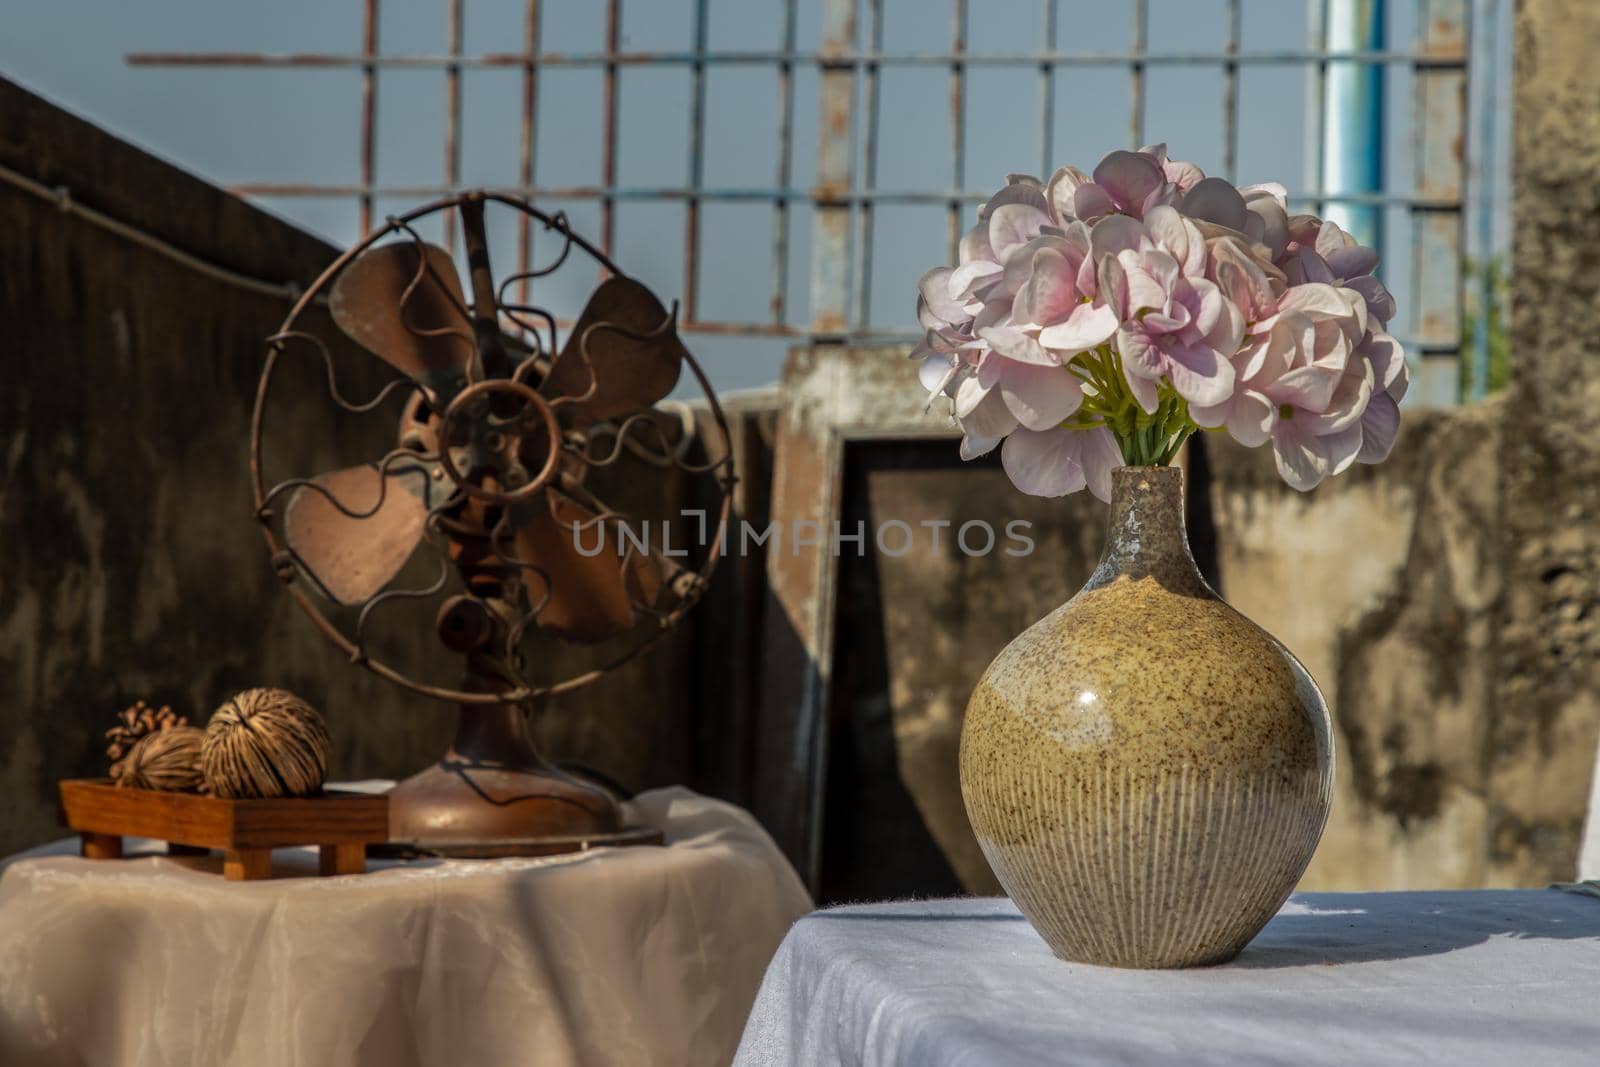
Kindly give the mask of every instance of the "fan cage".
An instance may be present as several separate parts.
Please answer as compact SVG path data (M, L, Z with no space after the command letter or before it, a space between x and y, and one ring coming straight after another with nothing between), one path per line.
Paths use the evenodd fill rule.
M419 273L432 270L413 221L472 202L501 204L525 215L562 239L562 247L549 265L505 276L495 289L500 298L512 282L526 283L559 270L577 246L609 276L627 277L609 256L572 229L564 213L547 214L522 197L491 191L471 191L443 197L389 218L334 260L298 298L278 330L269 339L251 420L250 463L255 515L265 538L275 571L289 593L321 633L353 662L408 690L443 701L469 705L518 704L575 691L611 673L649 649L701 599L724 550L735 477L731 437L725 413L705 373L685 345L681 355L699 387L721 442L721 455L704 463L686 462L694 428L686 419L680 441L672 447L654 417L660 408L635 411L617 425L601 425L615 440L608 455L591 455L592 434L577 453L560 432L550 432L551 454L541 473L514 495L527 498L557 475L559 453L571 454L589 468L610 466L618 461L636 426L654 427L663 450L658 465L676 467L688 475L713 474L720 492L716 528L699 568L681 573L674 582L675 603L666 612L634 604L657 624L648 634L602 664L558 682L536 686L523 677L521 645L550 595L547 575L545 597L525 611L509 629L500 662L511 672L508 688L485 691L441 686L422 681L368 654L365 644L368 623L382 605L399 600L431 600L445 590L454 569L446 551L450 536L440 528L452 521L445 513L459 507L469 484L452 464L447 444L434 456L398 446L372 465L380 477L378 499L364 512L351 509L311 478L288 478L268 488L264 480L263 443L266 438L268 398L277 364L293 342L308 343L324 363L328 396L338 408L355 415L373 412L403 390L428 398L424 384L408 376L391 381L367 401L351 401L339 392L332 351L315 331L297 328L312 305L327 306L329 286L358 255L392 235L402 234L419 245ZM443 501L429 506L422 541L437 550L442 563L439 578L424 589L383 588L360 603L353 636L331 619L318 600L339 601L275 527L279 501L296 490L316 491L347 518L367 519L381 510L390 478L405 463L439 462L453 486ZM545 349L540 330L527 316L541 318L551 337L550 358L559 352L558 329L566 324L540 306L497 300L499 313L535 343L510 378L472 378L446 409L452 411L474 390L511 389L537 410L549 430L559 431L552 410L568 398L543 399L522 378ZM492 554L518 570L539 568L500 550L512 511L506 509L488 533ZM619 324L600 322L586 330L577 349L586 366L588 337L607 329L639 340L646 337ZM676 331L678 307L674 301L655 334ZM624 518L607 508L573 530ZM631 545L621 560L624 569L631 563Z

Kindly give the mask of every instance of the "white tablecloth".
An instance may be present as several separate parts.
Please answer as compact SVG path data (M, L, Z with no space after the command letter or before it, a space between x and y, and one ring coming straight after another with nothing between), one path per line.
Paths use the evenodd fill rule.
M664 828L668 847L611 849L557 858L379 864L368 875L226 883L217 857L87 861L67 841L14 858L0 872L0 1065L7 1067L275 1067L725 1064L731 1056L765 967L792 921L812 907L796 875L752 817L735 807L676 788L645 793L632 805L632 818ZM274 855L280 872L315 871L315 854L294 850Z
M1008 900L983 898L850 906L815 913L795 924L769 968L736 1058L737 1065L891 1065L987 1067L1058 1064L1226 1064L1361 1065L1422 1063L1519 1065L1600 1064L1600 899L1551 890L1297 895L1234 963L1210 969L1156 972L1111 969L1060 962Z

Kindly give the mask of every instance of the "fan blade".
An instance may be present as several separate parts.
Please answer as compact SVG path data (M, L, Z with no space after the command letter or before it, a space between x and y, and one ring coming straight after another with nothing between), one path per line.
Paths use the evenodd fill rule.
M533 503L534 517L516 531L516 554L519 559L538 567L543 574L525 569L523 580L533 604L546 600L535 620L538 627L575 641L595 642L632 628L636 614L635 604L653 605L661 581L651 557L635 552L624 570L623 549L613 528L607 527L598 551L592 551L602 537L593 526L574 532L573 525L587 523L597 514L554 488L545 490L550 499ZM550 595L545 599L547 577ZM578 551L581 544L590 554Z
M462 287L450 255L436 245L404 241L375 246L362 253L339 274L330 291L330 311L336 322L350 337L405 374L438 390L460 376L475 351L474 332L466 314ZM427 254L424 262L419 247Z
M312 479L350 511L367 517L348 516L318 490L303 486L294 492L285 507L285 540L330 596L343 605L361 604L382 589L406 564L422 537L430 506L446 498L448 481L435 477L436 464L401 459L393 463L384 477L370 464L324 474Z
M630 278L616 275L602 283L589 300L539 391L547 398L588 396L561 407L564 423L575 428L647 408L668 395L678 380L685 350L675 330L662 330L669 314L646 286ZM605 322L646 337L642 341L607 328L589 329ZM588 365L584 360L580 345L588 332Z

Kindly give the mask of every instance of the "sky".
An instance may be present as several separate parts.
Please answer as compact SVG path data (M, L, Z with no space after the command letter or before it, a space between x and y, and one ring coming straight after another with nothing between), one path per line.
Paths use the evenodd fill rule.
M262 70L131 67L123 56L136 51L359 52L362 0L54 0L48 3L5 0L0 23L0 73L159 155L218 183L359 181L360 76L353 70ZM876 184L885 189L946 189L952 181L947 68L887 68L882 75ZM775 181L778 97L773 67L736 67L708 72L704 182L713 187L767 187ZM1008 171L1040 171L1040 94L1037 68L976 68L968 75L965 186L976 191L999 186ZM619 87L618 182L623 185L682 185L688 176L689 73L674 68L624 68ZM761 320L771 297L773 208L767 203L707 204L702 210L700 313L706 319ZM1308 188L1304 159L1306 78L1296 66L1245 66L1240 75L1239 179ZM444 74L437 70L386 70L379 74L377 180L386 184L436 183L443 179ZM914 281L945 258L945 219L940 207L883 205L876 210L868 319L874 330L897 331L914 326ZM550 185L598 184L600 171L600 71L551 68L541 75L536 181ZM1151 67L1146 86L1148 136L1213 173L1221 168L1221 68ZM1055 81L1054 162L1085 167L1128 139L1128 74L1120 67L1061 70ZM522 82L516 70L477 70L463 74L463 181L470 186L516 183ZM624 203L619 209L616 260L668 300L682 295L683 208L677 204ZM759 386L776 379L789 341L700 335L688 338L719 391ZM1220 50L1225 39L1224 0L1150 0L1150 50ZM1041 0L969 0L969 49L1014 52L1040 47ZM1057 0L1058 49L1124 51L1130 46L1129 5L1118 0ZM780 45L782 0L710 0L708 43L712 49L775 49ZM445 0L381 0L380 49L395 54L439 54L446 50ZM945 0L884 0L884 51L943 51L950 44L950 6ZM692 0L624 0L624 50L690 48ZM1305 48L1308 8L1298 0L1244 0L1240 48L1245 51ZM1499 24L1479 39L1500 61L1493 191L1497 248L1507 240L1509 2L1501 1ZM590 52L603 48L603 4L596 0L543 0L545 49ZM1403 64L1386 73L1386 186L1410 188L1411 76ZM522 0L465 0L465 53L520 49ZM278 198L257 203L341 246L358 236L355 200ZM817 73L802 67L794 77L793 186L808 187L815 175ZM787 321L808 323L812 211L798 202L792 209ZM1399 208L1389 213L1384 277L1406 308L1410 222ZM1387 31L1393 49L1409 47L1416 8L1407 0L1390 0ZM818 44L820 0L800 0L797 48L811 52ZM597 239L599 217L592 204L551 202ZM551 301L568 312L584 296L576 279ZM513 261L508 226L494 242L497 265ZM378 203L378 216L413 205L398 200Z

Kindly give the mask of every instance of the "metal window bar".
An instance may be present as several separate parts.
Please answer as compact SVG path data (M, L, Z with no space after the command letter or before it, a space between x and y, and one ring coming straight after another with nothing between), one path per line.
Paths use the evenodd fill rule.
M698 319L698 283L701 197L697 193L704 185L704 155L706 95L705 60L708 26L708 0L694 0L693 36L695 61L691 66L691 108L688 168L690 190L685 207L685 249L683 273L683 314L690 323Z
M773 275L769 325L781 328L787 321L787 304L790 219L789 200L781 196L774 196ZM794 92L794 62L785 60L778 63L779 118L777 132L776 188L788 188L792 180ZM784 15L782 49L786 54L794 52L796 46L798 13L797 0L784 0Z
M1056 65L1042 60L1039 64L1041 75L1041 153L1040 176L1044 177L1052 173L1057 165L1054 156L1054 142ZM1042 17L1041 40L1046 51L1053 52L1056 48L1057 5L1055 0L1042 0Z
M1133 0L1132 15L1131 50L1129 56L1130 84L1130 148L1136 149L1144 145L1144 132L1146 65L1149 61L1147 53L1147 32L1148 0Z
M871 319L871 257L869 252L875 240L875 200L862 200L855 205L858 222L858 239L854 250L858 282L855 327L858 332L866 329ZM863 153L862 193L871 194L876 188L879 156L878 147L880 117L881 70L876 64L865 67L865 133ZM869 16L869 43L874 52L881 51L883 39L883 0L866 0Z
M967 0L952 0L953 13L950 90L951 162L952 190L962 190L965 186L965 122L966 68L963 57L966 52L967 28ZM961 213L961 199L953 196L948 203L947 236L947 259L953 263L957 260L960 238L964 229ZM864 252L870 257L870 248Z
M519 156L519 186L533 187L536 157L535 119L538 105L538 73L540 65L540 42L541 17L540 0L528 0L524 15L523 52L521 58L522 72L522 105ZM526 275L532 261L533 249L532 218L525 213L518 212L517 270ZM524 276L518 284L519 303L526 304L530 301L530 279Z
M839 51L757 50L561 53L535 55L539 67L566 68L617 66L693 66L698 62L710 66L794 64L833 68L898 67L946 67L957 61L967 67L1013 67L1044 63L1056 66L1213 66L1234 62L1244 66L1293 66L1335 61L1465 69L1469 61L1465 55L1424 53L1387 49L1368 50L1274 49L1227 54L1215 51L1093 51L877 52L843 49ZM463 70L521 67L528 61L523 53L493 53L456 57L445 54L372 55L327 53L137 52L124 57L130 65L171 67L444 69L458 64Z
M1416 231L1412 277L1416 327L1405 341L1424 363L1425 395L1440 400L1443 376L1458 378L1466 117L1464 88L1469 61L1470 0L1415 0L1417 39L1412 49L1330 50L1313 0L1310 39L1304 49L1244 50L1241 46L1241 0L1226 0L1226 39L1221 51L1149 49L1147 0L1132 0L1130 44L1126 50L1063 50L1057 45L1058 0L1041 0L1041 47L1033 51L973 51L968 43L968 0L951 0L952 32L949 51L885 51L882 0L865 0L868 30L864 47L855 33L863 0L823 0L822 37L816 51L796 48L796 0L784 0L781 38L773 50L708 49L708 1L693 0L692 47L679 51L622 51L622 0L607 0L604 48L599 52L550 54L541 47L541 0L527 0L521 51L464 55L460 44L464 0L449 0L446 53L437 56L382 53L378 33L380 0L364 0L360 53L137 53L127 58L135 66L353 68L361 75L360 181L349 183L245 183L233 190L254 197L355 197L363 231L371 229L375 199L431 197L455 191L460 181L461 72L509 67L522 71L522 129L517 181L501 190L537 198L595 201L601 213L601 246L610 253L616 242L616 204L625 201L682 202L686 207L682 329L694 332L859 341L900 340L914 335L898 311L893 326L877 324L870 290L878 204L938 204L946 210L949 248L953 259L967 211L993 190L966 188L966 76L975 68L1035 65L1040 72L1041 172L1053 170L1056 72L1064 68L1120 68L1129 72L1129 138L1135 148L1145 141L1147 71L1154 66L1210 66L1222 71L1222 171L1231 179L1237 169L1240 73L1244 67L1297 66L1308 71L1308 156L1312 175L1319 175L1328 63L1334 62L1410 68L1416 88L1413 129L1416 188L1408 193L1342 192L1312 180L1291 194L1292 204L1319 212L1338 202L1408 208ZM951 183L947 189L885 189L877 186L882 76L885 69L945 66L950 71ZM772 187L707 186L704 168L706 71L735 65L771 67L778 81L778 146ZM633 66L686 66L692 79L687 178L682 186L617 185L618 72ZM698 316L702 204L761 201L773 207L770 305L737 321L704 321ZM374 168L379 71L388 69L438 69L445 75L446 131L442 184L380 183ZM537 119L541 68L600 68L604 132L599 184L559 187L538 182ZM803 65L820 71L818 172L812 188L793 187L794 74ZM797 201L814 207L811 323L790 322L788 299L791 209ZM533 258L533 234L524 221L518 232L518 270L527 270ZM867 136L858 162L855 122L864 121ZM866 89L862 117L853 108L858 82Z
M1227 35L1224 51L1228 58L1223 63L1224 79L1222 108L1223 112L1223 176L1230 181L1237 181L1237 160L1239 105L1238 91L1239 67L1235 57L1239 50L1241 26L1241 0L1228 0L1226 16L1227 22Z
M1308 67L1308 79L1305 152L1306 164L1305 182L1320 185L1323 172L1323 118L1325 113L1329 64L1326 54L1326 0L1308 0L1309 45L1322 57ZM1320 216L1325 213L1326 202L1318 197L1312 203L1312 212Z
M619 67L615 61L607 61L603 69L601 185L608 189L616 184L617 136L618 117L617 108L618 78ZM599 240L602 250L608 257L614 254L615 218L616 197L603 193L599 199L601 235ZM621 0L606 0L606 51L608 56L613 56L619 51L622 14ZM692 274L685 284L691 285ZM528 269L520 264L518 269Z
M377 85L376 79L378 44L378 0L364 0L363 41L361 62L362 108L361 112L360 173L363 190L359 195L360 225L363 234L372 229L373 200L372 188L375 183L375 156Z
M462 116L461 71L459 64L453 64L446 68L446 97L444 151L445 162L444 181L447 186L456 187L460 185L461 152L460 131ZM458 57L462 54L463 0L449 0L447 8L447 47L451 57ZM455 249L455 217L453 210L443 213L443 247L452 254Z

